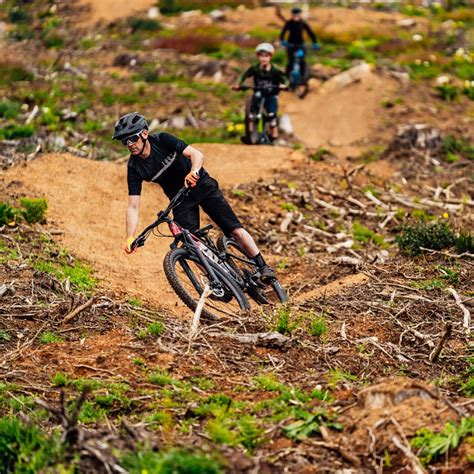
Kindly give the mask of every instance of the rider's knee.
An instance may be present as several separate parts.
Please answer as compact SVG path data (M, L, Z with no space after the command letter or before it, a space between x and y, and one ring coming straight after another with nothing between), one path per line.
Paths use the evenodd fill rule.
M278 118L276 113L272 112L268 114L270 126L272 127L276 127L278 124Z

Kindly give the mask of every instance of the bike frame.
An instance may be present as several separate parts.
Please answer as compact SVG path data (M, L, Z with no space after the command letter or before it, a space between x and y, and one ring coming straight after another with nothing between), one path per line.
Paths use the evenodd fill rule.
M166 222L175 240L170 244L170 248L174 249L180 247L180 243L188 250L189 254L203 267L210 278L210 287L214 290L221 288L221 284L214 270L209 257L205 256L200 246L204 246L217 258L215 264L228 273L241 289L245 289L245 282L241 277L227 262L225 256L220 253L206 233L209 228L208 226L193 233L188 230L183 228L175 221L169 217L170 212L179 205L189 192L189 188L182 188L170 202L168 206L165 210L158 213L156 221L145 228L139 236L131 243L131 250L143 246L153 229ZM200 233L204 239L199 238ZM235 258L240 258L236 255Z

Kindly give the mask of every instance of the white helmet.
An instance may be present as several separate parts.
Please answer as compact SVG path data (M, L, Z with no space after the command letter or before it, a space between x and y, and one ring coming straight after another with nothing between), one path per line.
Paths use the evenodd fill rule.
M274 54L275 50L272 44L268 43L260 43L256 48L256 53L264 52L268 53L272 55Z

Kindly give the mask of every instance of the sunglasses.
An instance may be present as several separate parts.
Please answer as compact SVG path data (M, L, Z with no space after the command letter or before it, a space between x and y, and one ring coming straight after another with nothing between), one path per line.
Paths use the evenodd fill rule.
M143 130L135 134L130 136L126 138L120 140L123 146L128 146L129 144L133 144L137 142L139 140L140 136L140 135L143 131Z

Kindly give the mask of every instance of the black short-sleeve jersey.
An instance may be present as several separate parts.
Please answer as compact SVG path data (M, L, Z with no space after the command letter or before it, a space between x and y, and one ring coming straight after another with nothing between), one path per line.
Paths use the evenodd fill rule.
M191 160L185 157L182 153L188 145L183 141L168 133L163 132L149 135L149 140L151 147L151 152L149 157L145 159L131 155L128 162L128 185L129 195L141 195L142 181L153 182L159 184L170 199L182 188L186 175L190 172L192 165ZM200 170L200 181L204 180L208 177L208 173L203 169Z

